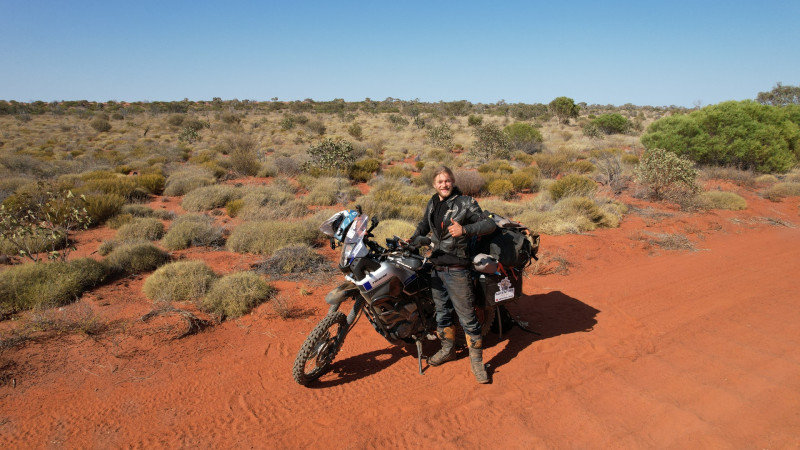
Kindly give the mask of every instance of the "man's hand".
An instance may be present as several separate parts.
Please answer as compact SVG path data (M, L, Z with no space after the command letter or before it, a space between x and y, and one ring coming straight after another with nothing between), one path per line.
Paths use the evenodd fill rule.
M461 226L458 222L452 221L451 222L452 224L448 227L448 231L452 237L459 237L463 235L464 234L464 230L462 224Z

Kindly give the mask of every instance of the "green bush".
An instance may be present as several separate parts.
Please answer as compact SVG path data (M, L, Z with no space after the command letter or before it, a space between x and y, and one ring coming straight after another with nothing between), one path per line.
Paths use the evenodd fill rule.
M667 199L674 200L683 196L695 194L699 189L696 183L698 172L694 167L694 163L669 151L661 149L651 149L644 153L636 169L636 176L639 182L649 189L653 198L658 200Z
M116 235L116 240L123 242L129 242L145 240L150 241L160 240L164 235L164 225L158 218L137 218L119 228Z
M515 192L514 187L511 181L504 179L496 179L488 184L487 189L490 194L501 197L505 199L511 198Z
M187 211L197 212L209 210L225 206L229 202L243 197L244 193L241 189L228 185L211 185L197 188L187 193L184 197L181 206Z
M468 125L472 127L482 125L483 121L483 117L479 115L475 115L471 114L468 117L467 121Z
M245 135L237 135L232 137L227 137L223 142L224 153L228 155L231 167L236 173L245 176L253 176L257 174L261 167L257 148L258 144L252 137Z
M509 180L513 186L514 191L518 192L525 190L533 190L535 180L534 176L530 173L525 171L517 171L510 175Z
M506 126L503 130L512 148L525 152L527 154L531 154L542 151L543 146L543 137L540 131L531 125L523 122L519 122Z
M210 269L206 263L200 260L189 260L170 263L162 266L146 279L143 287L143 291L146 297L157 302L188 301L198 301L206 294L217 277L215 273Z
M562 154L546 154L542 153L535 156L535 160L542 175L548 178L554 178L566 171L568 166L568 158Z
M510 174L514 172L514 168L508 161L497 159L488 162L478 167L478 172L483 174L493 172L497 172L505 174Z
M255 307L274 296L277 290L263 280L256 274L252 272L238 272L223 276L214 282L206 296L200 302L200 308L221 318L237 318L249 312Z
M575 196L585 196L592 193L596 190L596 183L592 180L586 177L580 175L570 174L556 181L550 185L549 190L552 199L557 202L564 197Z
M346 204L356 198L360 193L358 188L351 186L348 179L331 177L322 177L317 179L310 191L303 199L303 203L307 205L324 206L331 206L339 203Z
M606 135L614 134L623 134L627 132L631 129L631 123L627 118L618 113L614 113L610 114L604 114L597 117L590 122L595 126Z
M88 181L83 185L81 190L84 192L96 192L108 194L116 194L128 200L138 197L136 194L137 185L132 177L122 176L116 176L112 178L95 179Z
M123 206L121 210L121 214L128 214L134 217L141 217L139 218L152 217L154 214L154 210L150 207L145 205L133 204L128 204Z
M317 229L318 224L311 224L303 222L288 222L276 220L245 222L236 227L227 240L227 250L239 253L270 254L283 247L295 244L311 244L319 238L320 234Z
M304 165L304 169L309 172L314 170L331 173L347 173L355 160L353 143L340 138L326 138L311 147L306 151L310 159Z
M678 155L684 156L699 164L733 166L743 169L753 169L762 173L785 172L792 168L800 158L800 124L793 120L789 110L779 107L759 104L753 101L731 101L709 106L686 115L674 115L660 119L650 125L640 140L647 149L666 149Z
M154 245L150 243L132 243L117 246L113 248L105 259L105 262L113 273L126 274L134 274L152 271L165 264L170 260L169 254Z
M552 100L548 106L549 112L558 117L559 123L569 123L569 118L577 118L580 110L580 106L576 105L573 99L563 96Z
M236 199L228 202L225 206L226 211L229 217L234 218L238 215L245 204L243 199Z
M421 218L430 195L395 180L384 180L373 186L368 195L358 198L355 203L361 204L365 212L382 220L389 219L403 219L417 222ZM431 184L427 184L426 190L430 189Z
M569 162L565 164L564 171L568 172L580 174L588 174L593 173L596 169L595 165L589 161L585 160L579 160L577 161Z
M361 141L363 138L363 129L361 125L356 122L354 122L349 126L347 130L349 135L356 139L356 140Z
M166 179L162 174L142 174L133 177L137 185L153 195L160 195L164 191Z
M350 179L360 182L366 182L372 179L375 174L381 170L381 160L374 158L363 158L356 161L351 168L348 175Z
M47 263L29 263L8 268L0 272L0 317L21 311L37 308L47 308L68 304L79 298L84 292L101 283L105 280L109 272L105 265L90 258L84 258L66 262L62 261Z
M700 207L707 209L739 210L743 210L747 208L747 203L744 198L735 193L726 191L709 191L701 193L698 197L698 203Z
M161 242L162 245L169 250L180 250L195 246L210 246L221 245L223 241L222 233L221 229L213 224L213 220L208 216L193 214L181 216L172 223Z

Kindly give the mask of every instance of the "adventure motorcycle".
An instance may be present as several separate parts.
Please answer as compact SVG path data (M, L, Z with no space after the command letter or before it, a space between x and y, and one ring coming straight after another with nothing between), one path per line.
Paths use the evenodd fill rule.
M435 307L430 288L432 264L419 254L419 248L397 237L386 239L386 248L372 240L371 232L379 223L375 217L371 220L358 208L337 213L322 225L320 230L331 237L332 248L339 244L342 248L339 266L347 281L328 293L325 300L330 306L328 313L307 337L295 360L292 373L297 383L305 386L325 373L340 350L347 335L363 313L375 330L392 344L416 343L419 372L422 373L422 339L436 339ZM483 335L487 334L495 316L495 305L486 304L482 289L474 289L477 316L481 321ZM347 315L340 311L342 304L351 299L355 302ZM416 244L430 245L430 240ZM478 277L474 277L476 287L479 287ZM463 332L457 334L464 341Z

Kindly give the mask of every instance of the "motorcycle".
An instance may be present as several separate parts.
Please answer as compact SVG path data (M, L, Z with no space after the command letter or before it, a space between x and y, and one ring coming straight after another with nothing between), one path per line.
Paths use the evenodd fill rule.
M319 230L330 237L331 247L342 246L339 267L347 280L327 294L325 300L330 306L327 314L309 334L299 351L293 366L292 374L296 382L305 386L326 373L342 346L347 335L363 314L380 335L394 345L416 344L419 374L422 374L422 341L436 339L435 305L431 295L431 271L433 266L419 251L421 246L430 245L430 241L411 244L396 236L387 239L385 247L374 241L372 231L380 224L378 220L362 213L358 205L355 210L341 211L324 223ZM482 326L482 332L485 336L489 331L496 312L495 306L486 301L475 276L476 312ZM342 305L351 299L354 303L347 314L341 311ZM465 340L463 333L458 333L462 347Z

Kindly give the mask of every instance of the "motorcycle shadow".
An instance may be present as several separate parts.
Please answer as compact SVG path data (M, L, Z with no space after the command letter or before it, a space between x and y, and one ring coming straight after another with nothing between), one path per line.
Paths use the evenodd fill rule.
M596 316L600 311L586 304L559 291L554 291L546 294L534 295L523 295L518 301L505 305L514 320L521 322L527 322L526 328L532 332L527 332L518 326L514 326L509 330L503 332L502 339L508 341L507 346L486 363L492 371L514 359L521 351L529 346L534 342L566 334L581 332L591 332L597 323ZM489 347L497 344L499 340L493 339L488 342Z
M389 346L389 347L349 357L345 359L334 361L329 371L314 383L310 384L308 388L327 388L352 382L379 372L389 367L401 359L409 356L409 352L403 346Z

